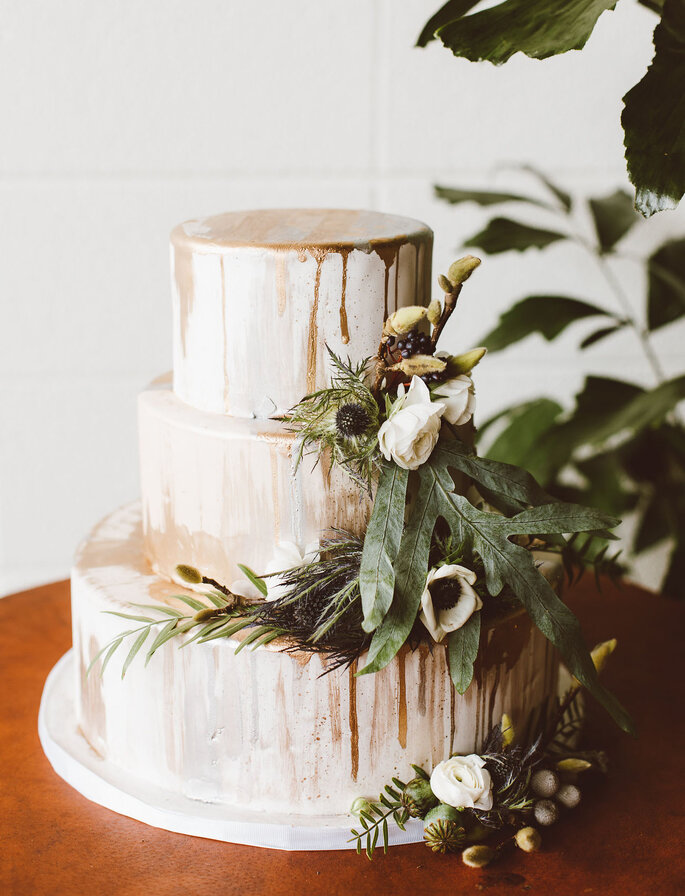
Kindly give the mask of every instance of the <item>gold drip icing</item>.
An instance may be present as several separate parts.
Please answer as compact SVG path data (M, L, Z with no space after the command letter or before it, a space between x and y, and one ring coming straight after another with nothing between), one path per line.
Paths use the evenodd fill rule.
M342 263L342 282L341 289L340 318L341 340L344 344L349 344L349 332L346 308L347 267L349 251L341 251Z
M356 701L356 681L355 674L357 666L356 661L350 665L348 678L349 680L349 717L350 739L351 767L351 774L353 781L357 780L359 765L359 742L358 725Z
M288 285L287 278L287 255L279 250L276 255L276 280L277 302L278 313L281 317L286 310Z
M406 748L407 736L407 712L406 689L406 652L402 649L398 654L397 658L398 666L398 698L399 702L398 715L398 742L403 749Z
M314 300L310 314L307 345L306 385L308 393L314 392L316 383L318 341L318 320L319 296L322 266L327 253L322 250L309 249L316 260L316 270L314 288Z

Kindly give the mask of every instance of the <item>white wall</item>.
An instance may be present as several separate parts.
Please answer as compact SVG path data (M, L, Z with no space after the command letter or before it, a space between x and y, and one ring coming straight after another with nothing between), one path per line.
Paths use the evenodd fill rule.
M288 0L146 0L5 0L0 17L0 292L4 326L0 364L0 593L67 575L73 547L99 517L137 494L135 394L171 363L167 233L184 218L241 207L302 205L370 207L424 219L436 230L436 269L445 269L463 239L482 225L486 213L470 205L455 210L432 199L431 183L515 187L522 177L502 168L502 163L533 162L581 195L590 190L605 192L626 184L619 123L622 94L642 75L650 59L653 15L630 0L603 16L585 51L542 63L518 57L501 70L456 60L442 48L413 49L415 37L440 0ZM549 286L583 297L611 301L593 266L578 254L555 248L489 261L470 284L452 331L455 346L471 347L513 298ZM514 399L553 389L566 400L582 379L574 338L547 345L541 341L492 357L479 370L480 419ZM628 335L583 359L600 372L628 366L633 377L649 377ZM685 221L680 211L647 223L633 241L639 251ZM667 369L678 365L673 333L659 336ZM618 272L636 301L640 294L633 267Z

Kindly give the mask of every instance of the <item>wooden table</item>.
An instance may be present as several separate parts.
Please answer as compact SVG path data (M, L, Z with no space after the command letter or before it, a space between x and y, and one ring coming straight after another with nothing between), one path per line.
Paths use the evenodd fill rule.
M631 586L618 591L608 583L600 595L589 577L569 595L591 643L616 635L620 645L606 673L607 683L630 709L640 730L638 740L621 734L596 706L590 708L586 740L590 745L607 749L611 758L610 773L571 815L544 833L544 851L528 856L512 849L502 861L480 872L464 868L459 856L437 857L421 844L392 848L386 857L379 853L372 863L352 852L285 853L198 839L151 828L88 802L53 773L40 748L36 719L45 676L71 643L68 582L61 582L0 600L0 893L66 896L70 894L132 894L202 896L206 894L301 894L305 896L361 894L448 894L485 892L494 896L527 892L547 896L602 894L672 896L685 894L685 686L685 607Z

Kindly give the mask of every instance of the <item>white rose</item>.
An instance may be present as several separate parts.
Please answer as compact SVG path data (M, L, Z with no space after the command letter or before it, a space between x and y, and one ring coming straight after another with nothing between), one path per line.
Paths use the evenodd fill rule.
M268 591L267 600L274 600L284 595L285 590L277 573L303 566L313 561L319 553L320 546L318 541L307 545L303 553L294 542L281 542L277 544L273 556L262 575L270 577L265 580ZM264 598L260 591L247 579L242 579L230 584L229 589L233 594L255 600Z
M378 437L381 452L387 460L391 460L404 469L415 470L428 459L437 442L441 425L440 418L445 407L441 401L432 401L429 389L419 377L413 376L407 395L402 385L398 388L398 397L394 404L389 417L380 428Z
M465 756L455 756L438 764L433 771L430 780L430 787L437 798L442 802L456 808L472 808L489 811L493 805L491 775L485 767L485 759L475 754Z
M471 586L476 582L477 574L463 566L454 564L432 569L428 574L424 591L421 598L421 608L420 619L436 642L441 642L447 634L462 627L474 612L479 611L482 607L482 600ZM451 579L460 587L460 594L455 604L447 609L436 609L430 587L445 579Z
M435 389L434 393L444 405L444 417L451 425L463 425L472 418L475 407L475 393L473 381L468 375L463 374L454 378L447 380Z

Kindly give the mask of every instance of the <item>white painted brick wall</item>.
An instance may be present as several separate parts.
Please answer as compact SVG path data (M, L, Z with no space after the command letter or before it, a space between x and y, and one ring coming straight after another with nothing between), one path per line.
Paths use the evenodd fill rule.
M652 15L630 0L603 16L585 51L542 63L519 57L502 69L468 64L437 47L414 49L416 35L439 0L289 0L195 0L114 0L110 3L81 0L6 0L0 19L0 290L4 328L0 358L0 594L66 575L75 544L101 516L138 493L135 418L135 395L150 379L171 366L167 233L175 223L191 216L250 206L305 205L367 207L424 218L436 231L436 268L446 267L463 239L483 225L486 213L469 205L454 209L432 199L432 183L515 187L522 176L502 168L504 163L533 162L580 195L626 186L619 123L622 95L643 73L651 57ZM477 342L512 299L548 287L609 303L611 299L591 263L565 247L490 260L473 280L451 332L456 345L466 348ZM550 345L532 338L525 353L515 348L484 363L478 377L481 419L512 400L554 389L566 401L583 379L574 337ZM628 365L632 376L648 378L628 334L609 348L598 347L582 359L597 373ZM685 215L679 211L646 223L631 238L637 251L685 227ZM668 369L678 369L677 335L666 328L658 339ZM629 265L618 271L636 304L641 287Z

